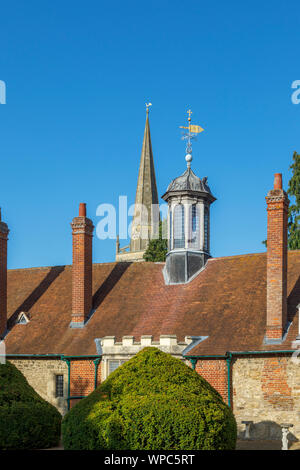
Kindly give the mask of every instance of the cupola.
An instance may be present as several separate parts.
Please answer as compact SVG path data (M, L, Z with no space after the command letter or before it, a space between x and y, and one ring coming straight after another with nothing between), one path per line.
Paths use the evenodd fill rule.
M187 167L185 172L170 183L165 193L162 197L168 204L168 252L166 258L166 264L164 270L165 281L169 284L179 284L189 282L204 266L210 256L210 206L216 199L212 194L207 182L207 177L201 178L197 177L191 168L192 156L192 148L191 141L197 134L203 130L200 126L195 126L191 125L190 110L189 112L189 124L182 138L187 139L186 157Z

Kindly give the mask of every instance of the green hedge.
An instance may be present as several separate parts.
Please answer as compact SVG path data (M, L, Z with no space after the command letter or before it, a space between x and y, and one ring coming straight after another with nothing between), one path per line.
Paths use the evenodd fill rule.
M144 349L133 358L114 371L95 391L72 408L63 419L62 428L63 442L65 449L95 449L118 450L127 449L164 450L235 449L237 431L236 424L232 411L224 402L216 390L194 371L181 361L152 347Z
M0 450L19 449L46 448L58 445L60 437L61 420L61 416L55 407L40 397L28 383L26 379L20 371L12 363L8 362L5 364L0 364Z

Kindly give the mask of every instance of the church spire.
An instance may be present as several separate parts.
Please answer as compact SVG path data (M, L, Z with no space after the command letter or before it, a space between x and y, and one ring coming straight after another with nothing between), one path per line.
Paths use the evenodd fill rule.
M156 181L152 148L149 121L149 109L151 103L146 104L146 119L143 142L140 163L137 186L136 192L135 207L134 215L132 225L132 231L130 245L130 252L145 251L148 245L151 234L151 228L153 225L153 205L158 205L158 197Z
M116 261L144 261L143 255L147 248L152 234L157 237L159 230L159 212L158 197L155 173L151 140L149 118L149 109L152 103L146 103L146 119L142 149L140 161L133 218L132 223L130 244L121 248L118 239L116 246Z

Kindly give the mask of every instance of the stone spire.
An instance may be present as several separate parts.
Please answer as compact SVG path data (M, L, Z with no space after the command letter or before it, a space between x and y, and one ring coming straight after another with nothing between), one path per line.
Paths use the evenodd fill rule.
M135 202L135 209L132 224L132 231L130 245L130 252L145 251L148 245L151 234L151 227L153 223L153 204L158 205L158 197L154 165L151 141L149 118L149 109L147 105L147 110L145 128L140 163Z
M118 239L116 245L116 261L143 261L143 255L147 248L152 233L158 235L159 212L158 209L158 197L152 149L149 120L149 109L151 102L146 105L146 119L142 149L140 163L136 193L134 212L132 223L130 244L121 248Z

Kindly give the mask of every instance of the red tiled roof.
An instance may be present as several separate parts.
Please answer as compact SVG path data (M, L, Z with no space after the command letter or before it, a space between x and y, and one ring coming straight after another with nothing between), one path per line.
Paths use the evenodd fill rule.
M187 335L209 337L190 351L190 355L206 355L223 354L227 351L279 350L291 349L291 342L297 336L298 322L296 307L300 300L300 250L289 252L288 265L288 310L290 320L294 318L285 342L278 346L263 345L266 320L266 253L209 259L205 269L188 285L166 286L162 274L163 263L114 263L94 264L93 269L94 314L83 329L69 329L71 318L71 266L8 270L8 312L10 330L5 341L8 354L51 354L80 355L97 354L94 339L113 334L119 341L123 335L133 335L137 341L141 335L153 335L155 340L162 334L176 334L180 341ZM20 310L30 313L30 321L27 325L13 324Z

